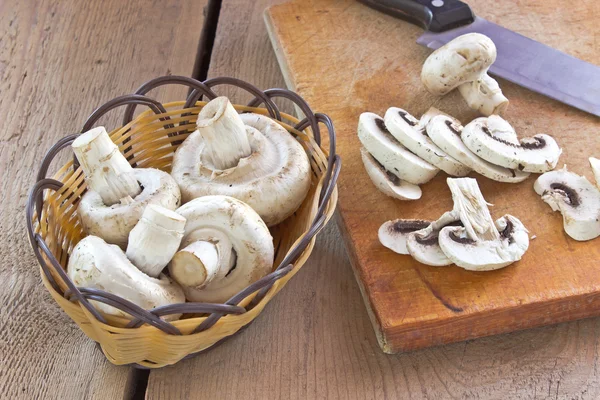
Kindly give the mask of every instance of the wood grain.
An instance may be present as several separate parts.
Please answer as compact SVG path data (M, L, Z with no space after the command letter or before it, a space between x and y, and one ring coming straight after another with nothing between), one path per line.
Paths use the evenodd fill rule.
M337 227L332 223L320 234L310 260L268 306L252 326L220 347L198 357L150 373L147 391L147 399L207 398L214 399L507 399L597 399L600 395L599 361L600 351L600 319L587 320L476 340L397 355L385 355L380 351ZM282 85L283 81L262 21L262 9L279 1L260 0L254 3L239 0L223 2L210 72L211 76L232 75L253 82L262 89Z
M396 218L421 218L434 220L453 206L443 172L423 187L423 198L415 202L403 202L389 198L376 190L365 172L358 152L360 145L355 131L360 112L372 111L382 115L389 106L399 106L418 116L432 105L455 116L465 123L476 117L456 92L439 99L427 93L420 81L420 69L430 51L414 43L423 30L404 21L392 18L353 1L332 1L295 1L269 9L267 20L279 59L291 85L315 107L330 114L338 128L338 150L345 163L339 185L341 225L382 349L390 353L452 342L596 315L600 314L600 271L596 268L600 253L597 241L577 242L566 237L562 228L562 218L547 206L532 189L536 174L521 184L500 184L477 175L485 199L494 204L492 213L497 218L507 213L517 216L537 239L533 241L523 260L505 269L486 273L469 272L454 266L446 268L429 267L384 248L377 240L377 230L383 222ZM581 1L557 14L546 3L514 1L503 2L502 7L489 7L489 1L470 1L476 14L592 63L600 64L597 42L600 26L595 22L600 11L595 1ZM504 81L499 82L511 103L506 117L523 138L542 132L553 135L564 150L560 164L566 163L574 171L593 179L587 157L600 152L600 137L594 133L599 128L597 118Z
M122 398L131 388L128 383L129 368L111 366L95 346L57 306L41 284L38 266L26 237L24 203L44 153L58 138L78 131L86 118L97 106L118 95L130 93L146 80L165 74L191 74L203 20L202 9L206 1L189 0L169 3L146 0L89 2L70 0L54 1L0 0L0 160L2 174L0 204L0 283L0 398L55 399ZM186 89L159 90L157 96L164 99L181 99ZM114 128L121 117L120 109L101 121Z

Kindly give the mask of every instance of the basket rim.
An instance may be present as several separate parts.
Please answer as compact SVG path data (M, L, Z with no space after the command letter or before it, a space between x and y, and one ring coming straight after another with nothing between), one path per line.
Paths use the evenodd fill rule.
M30 191L26 207L26 220L29 240L42 271L47 290L54 290L56 294L71 301L76 301L100 323L112 326L91 304L89 300L99 301L116 307L127 312L133 317L124 329L134 329L147 324L169 335L182 335L181 331L171 323L159 318L164 315L173 314L205 313L209 314L191 333L197 333L210 329L225 315L243 314L251 310L261 302L277 281L295 269L295 263L307 248L311 248L317 234L329 220L335 208L329 201L337 199L337 180L341 166L341 159L336 153L336 142L335 129L331 120L326 114L314 113L308 104L302 97L290 90L277 88L263 91L248 83L236 78L220 77L207 80L203 82L183 76L162 76L144 83L134 94L116 97L97 108L86 120L80 133L69 135L58 140L46 153L38 171L36 182ZM296 124L291 129L301 132L311 129L312 138L327 159L327 166L319 181L317 211L309 227L294 243L279 265L270 273L247 287L222 304L187 302L146 310L120 297L98 289L76 287L34 226L36 217L38 225L41 221L46 189L57 191L62 188L63 183L55 179L45 177L51 162L62 149L69 147L75 138L92 127L99 118L114 108L126 105L122 125L125 126L147 115L148 111L133 118L136 106L145 105L156 114L167 114L164 104L144 95L152 89L169 84L187 85L191 90L184 104L184 110L203 104L202 97L211 100L219 96L211 89L216 86L227 85L243 89L255 96L245 107L258 110L284 125L282 116ZM272 99L278 97L290 100L304 113L304 119L299 120L292 116L282 113ZM326 127L329 140L329 149L322 149L319 123ZM68 288L64 292L57 283L51 271L55 271ZM239 302L254 294L248 305L242 306ZM73 154L73 168L77 170L78 162ZM171 120L169 116L162 116L161 121ZM164 126L175 127L172 123ZM124 145L131 139L123 140Z

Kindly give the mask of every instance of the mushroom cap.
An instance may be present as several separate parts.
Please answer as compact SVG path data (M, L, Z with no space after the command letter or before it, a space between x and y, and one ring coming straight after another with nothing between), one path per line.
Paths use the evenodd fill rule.
M183 239L180 248L184 248L193 242L201 240L211 242L218 242L220 237L224 235L228 237L236 256L235 266L221 279L212 281L202 289L196 289L192 287L184 287L186 298L191 301L220 303L226 301L250 284L269 273L273 269L274 252L273 239L266 225L257 213L247 204L233 197L218 195L210 195L191 200L176 211L187 220Z
M416 185L425 183L432 179L440 170L411 152L396 140L387 129L383 119L375 113L366 112L359 115L358 136L365 149L387 170L391 172L399 178L408 182Z
M379 190L388 196L402 200L417 200L422 196L422 192L419 186L403 181L394 174L385 169L385 167L374 158L366 149L361 147L361 156L365 169L371 180Z
M84 231L90 235L99 236L109 243L118 245L124 248L127 244L129 233L142 217L143 212L147 205L152 204L159 205L170 210L175 210L180 204L181 194L178 186L174 179L166 172L151 168L133 169L133 175L144 189L130 203L122 202L107 207L98 193L88 190L82 197L78 207L78 211Z
M282 222L299 208L307 194L311 184L309 159L302 145L280 125L269 117L251 113L239 115L245 125L252 151L252 155L240 159L237 166L224 170L217 170L202 162L203 140L199 131L195 131L180 145L175 154L171 173L181 188L183 203L202 196L221 195L234 197L247 203L258 212L268 226L272 226Z
M450 211L445 213L437 220L432 223L428 226L420 230L408 234L406 246L410 255L416 260L424 264L434 266L445 266L453 263L443 252L438 242L438 238L440 230L445 227L450 225L455 226L461 226L457 213Z
M538 177L534 185L535 192L555 211L560 211L563 217L563 224L566 233L575 240L582 241L590 240L600 236L600 191L585 178L567 170L566 165L563 169L545 173Z
M393 136L403 145L416 155L452 176L464 176L471 172L469 168L451 157L436 145L428 136L424 128L420 126L419 121L405 110L391 106L386 112L385 117L385 125Z
M106 243L102 238L95 236L87 236L76 245L71 253L67 268L67 273L77 287L96 288L114 294L134 303L144 309L149 310L165 305L185 302L183 290L167 276L162 274L157 278L150 277L141 271L130 262L123 251L117 246ZM116 308L100 302L91 301L95 308L104 313L131 319L130 315ZM170 315L163 318L167 320L177 319L179 315Z
M495 116L490 125L490 119L484 117L475 119L465 126L461 136L464 143L471 151L490 163L511 169L516 169L526 172L542 173L554 169L562 152L555 140L551 136L544 134L539 134L532 137L521 139L518 145L494 135L501 117Z
M495 225L500 233L500 240L473 240L468 235L465 227L446 227L441 230L438 239L440 247L446 256L456 265L467 270L476 271L488 271L502 268L519 260L529 247L529 238L528 231L518 219L510 215L506 215L495 221Z
M496 59L496 48L492 40L486 36L478 33L468 33L454 39L431 53L424 63L421 74L421 80L429 92L435 95L445 95L463 83L475 81L486 72Z
M409 234L416 231L423 229L429 226L431 222L430 221L415 219L397 219L388 221L381 225L378 231L378 238L382 245L399 254L409 255L409 252L406 245Z
M427 126L427 133L431 140L445 152L458 161L480 174L490 179L501 182L515 183L524 181L530 174L522 171L509 169L501 167L486 161L475 154L464 144L461 138L463 127L457 119L441 115L433 118Z

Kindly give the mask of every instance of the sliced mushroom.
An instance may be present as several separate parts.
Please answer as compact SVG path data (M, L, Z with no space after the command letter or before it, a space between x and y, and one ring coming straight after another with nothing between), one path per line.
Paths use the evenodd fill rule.
M452 179L448 177L447 181L451 191L454 202L454 208L464 227L443 227L439 234L439 244L443 252L454 264L467 270L480 271L487 271L501 268L521 259L529 245L529 238L528 231L518 219L510 215L506 215L494 222L475 179L469 178Z
M454 118L440 115L433 118L427 126L427 133L431 140L445 152L455 159L482 175L490 179L501 182L515 183L524 181L531 174L517 170L503 168L488 162L478 156L474 153L465 145L461 139L463 128L459 121Z
M102 238L90 235L81 240L74 248L70 256L67 268L68 274L76 286L99 289L123 298L147 310L151 310L161 306L186 302L184 294L180 286L173 282L163 273L158 279L148 276L133 265L119 246L107 244ZM130 315L112 306L96 301L91 301L95 308L104 313L121 317L130 318ZM179 315L170 315L163 318L167 320L177 319Z
M173 211L157 205L150 204L145 209L140 220L130 232L126 253L128 259L143 272L152 277L158 277L162 271L168 264L179 248L183 235L186 221L185 218Z
M427 126L432 119L437 116L444 116L451 117L449 114L445 113L438 109L434 107L430 107L421 117L419 120L418 128L414 129L422 130L426 129Z
M589 160L596 182L597 187L600 189L600 159L597 159L593 157L590 157Z
M382 245L399 254L409 255L409 252L406 246L408 235L413 232L421 230L428 227L431 223L430 221L415 219L397 219L395 220L388 221L381 225L378 231L378 238Z
M471 172L469 168L451 157L441 149L428 137L426 132L417 119L406 111L397 107L392 107L387 110L384 118L386 127L393 136L408 149L418 156L449 174L453 176L464 176Z
M465 99L470 107L485 115L500 114L506 110L509 102L502 93L497 82L487 75L487 71L496 59L496 48L492 40L484 35L476 33L469 33L456 38L436 50L426 59L421 72L421 80L429 92L435 95L442 96L458 87L461 94Z
M365 169L371 180L379 190L388 196L402 200L416 200L422 197L422 192L419 186L403 181L394 174L385 169L385 167L374 158L365 148L360 148L361 156Z
M510 169L516 169L526 172L542 173L554 169L562 151L556 142L551 136L544 134L538 134L531 138L521 139L518 144L506 140L496 136L496 130L498 126L507 126L499 124L499 116L493 119L487 118L477 118L465 126L462 132L461 137L465 145L474 153L488 162Z
M116 244L124 248L127 243L129 233L137 223L147 205L154 204L173 210L180 205L180 191L178 185L168 173L153 168L133 169L109 137L104 127L97 127L81 135L73 142L72 147L83 170L88 189L79 202L78 211L83 227L87 234L99 236L109 243Z
M386 169L402 180L416 185L425 183L432 179L440 170L408 150L393 137L386 127L383 119L375 113L366 112L359 115L358 136L365 149Z
M267 227L258 214L247 204L232 197L215 195L201 197L188 202L176 211L187 220L180 251L176 253L169 265L170 275L183 286L186 298L190 301L222 303L226 301L234 295L272 270L274 255L273 240Z
M431 223L430 225L423 229L409 234L407 240L406 247L411 256L418 261L424 264L434 266L445 266L453 263L444 253L439 245L438 238L441 229L447 226L461 226L460 221L455 211L450 211L443 214L438 220Z
M277 225L295 212L302 203L311 185L309 159L301 144L279 124L268 117L251 113L239 115L226 97L218 97L203 107L198 116L197 129L178 148L173 160L172 175L180 186L184 203L205 195L224 195L234 197L247 203L254 208L269 226Z
M566 233L575 240L582 241L590 240L600 236L600 191L585 178L567 170L566 165L563 169L545 173L538 177L534 185L535 192L555 211L560 211L563 217L563 224Z

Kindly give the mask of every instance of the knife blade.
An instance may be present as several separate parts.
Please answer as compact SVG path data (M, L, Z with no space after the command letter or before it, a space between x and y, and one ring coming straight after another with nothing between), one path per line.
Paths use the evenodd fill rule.
M600 117L600 67L574 57L479 17L475 16L467 4L456 0L360 0L364 3L385 13L401 18L425 28L426 32L417 39L417 43L435 50L457 37L467 33L477 32L490 37L497 47L497 59L490 69L490 73L559 101Z

